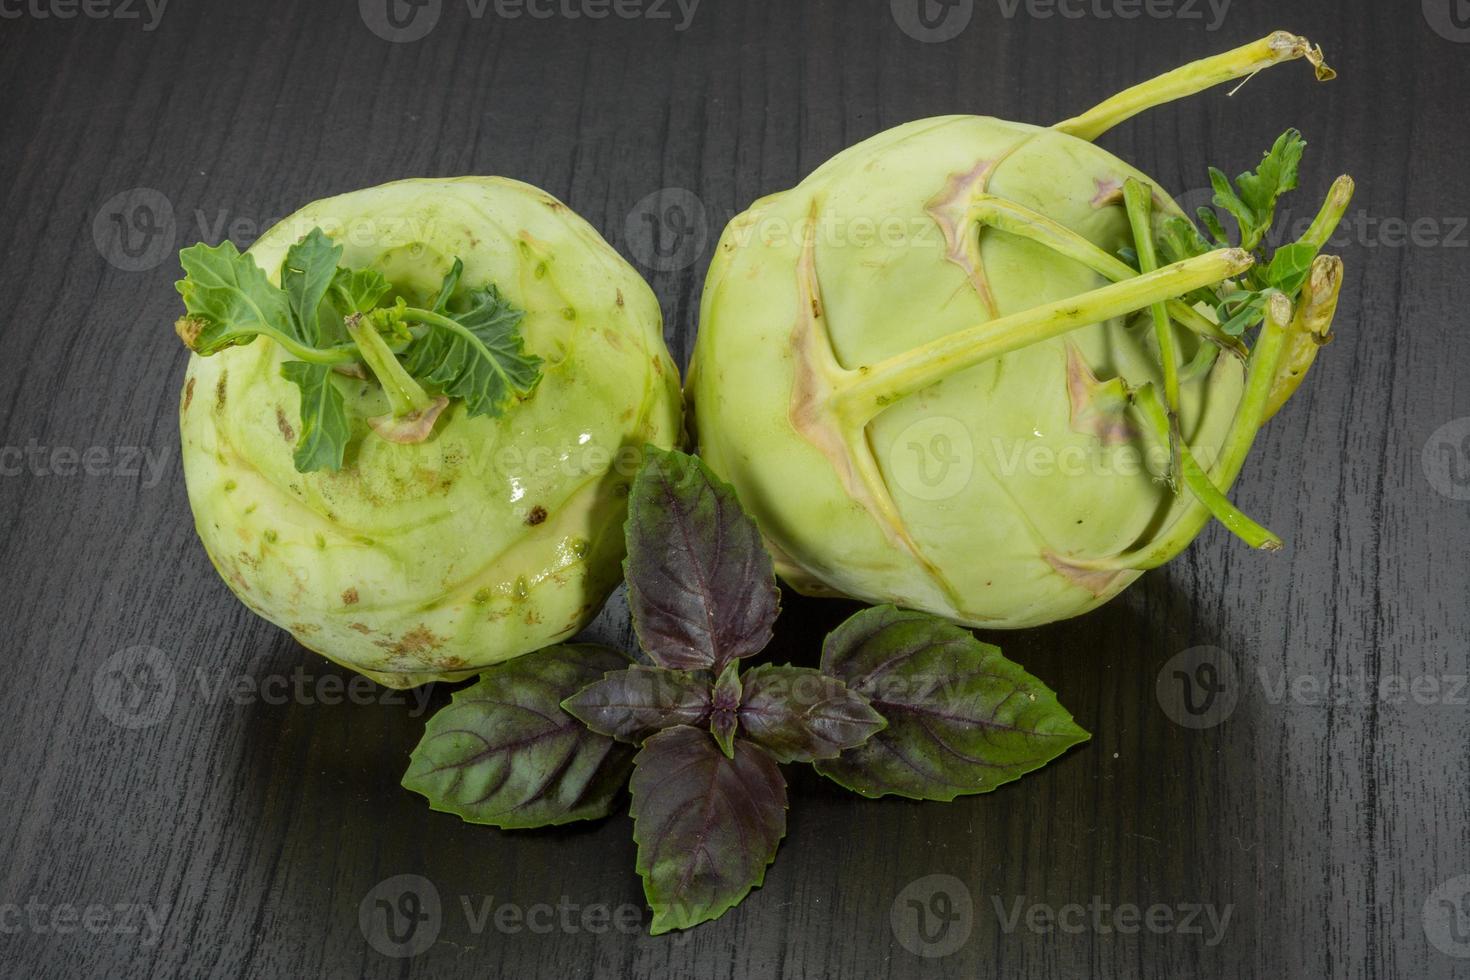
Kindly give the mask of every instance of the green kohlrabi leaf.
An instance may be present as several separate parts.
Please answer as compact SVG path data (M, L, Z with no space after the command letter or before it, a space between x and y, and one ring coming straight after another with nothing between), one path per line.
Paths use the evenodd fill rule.
M949 801L960 795L987 792L1049 762L1070 747L1089 738L1045 685L1003 657L997 648L978 642L969 632L930 615L883 605L857 613L826 638L821 667L864 696L889 725L837 758L816 762L818 772L868 798L892 794L911 798Z
M391 286L379 271L371 269L354 270L339 268L335 273L331 286L332 292L341 313L345 316L354 313L365 313L374 309L391 290Z
M246 344L262 333L286 345L305 346L296 326L286 293L270 282L251 256L240 253L233 243L226 241L217 246L198 244L180 251L180 262L187 276L175 284L184 301L187 315L176 325L180 336L191 349L202 355L209 355L231 346Z
M318 315L320 306L335 277L342 247L332 242L320 228L314 228L305 238L290 247L280 270L281 289L286 293L295 327L296 335L312 346L318 346L322 338Z
M301 428L294 451L294 465L299 472L341 469L351 432L351 425L347 416L344 399L334 380L335 373L330 367L301 361L287 361L281 365L281 375L301 389L300 414Z
M506 828L529 828L607 816L628 775L633 748L591 730L561 708L561 701L606 673L629 665L626 655L595 645L559 645L490 667L475 685L455 693L452 702L430 721L403 780L403 786L427 797L432 809L458 814L464 821Z
M626 530L628 556L624 564L632 620L641 645L655 662L668 668L706 668L718 675L730 661L759 653L769 643L780 603L772 562L753 520L743 511L732 486L719 480L699 458L650 446L631 490Z
M1239 196L1255 215L1255 225L1261 234L1273 224L1277 200L1282 194L1295 189L1298 185L1299 166L1306 144L1299 131L1293 128L1284 131L1266 154L1256 171L1247 171L1236 178ZM1254 243L1243 247L1253 249Z
M449 272L445 275L435 302L432 308L433 312L443 314L449 314L449 303L458 288L463 270L463 262L456 257Z
M1298 130L1288 129L1277 139L1256 170L1242 173L1236 179L1234 188L1222 172L1210 167L1210 176L1216 205L1228 211L1238 222L1240 233L1240 247L1252 252L1258 247L1274 221L1277 201L1281 195L1297 187L1299 166L1306 144Z
M438 301L447 308L428 311L431 316L420 319L433 327L405 349L402 362L409 374L429 389L463 400L470 415L498 416L513 396L529 394L539 382L541 358L525 353L519 327L524 314L504 299L494 285L469 290L464 308L453 311L444 290L451 290L461 268L457 260Z
M1266 281L1269 286L1295 297L1305 283L1318 250L1314 243L1299 241L1282 247L1275 252L1265 274Z
M593 731L627 742L639 744L658 731L679 725L702 725L709 716L713 676L706 671L690 671L636 665L610 672L562 702L562 707Z
M739 715L741 736L763 747L781 763L807 762L838 757L844 750L861 745L887 724L863 697L836 678L810 668L764 664L752 669L743 676L743 692Z
M733 756L726 756L706 730L682 725L651 736L638 753L630 785L638 870L643 877L646 897L654 913L650 932L658 934L716 919L761 884L786 828L786 785L775 759L744 739L733 742Z

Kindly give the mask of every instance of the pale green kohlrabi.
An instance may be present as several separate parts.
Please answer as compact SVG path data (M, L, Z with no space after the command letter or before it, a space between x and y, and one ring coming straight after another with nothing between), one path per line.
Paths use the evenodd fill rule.
M793 189L759 200L727 227L709 272L687 392L702 457L735 487L756 518L786 580L801 592L897 603L982 627L1024 627L1081 614L1186 548L1213 514L1257 548L1281 543L1224 499L1260 426L1292 392L1328 331L1341 279L1340 259L1318 254L1349 202L1352 181L1340 177L1307 235L1268 258L1263 249L1278 194L1295 186L1302 141L1290 130L1236 190L1222 174L1212 174L1216 203L1238 221L1239 239L1229 240L1214 213L1201 216L1212 240L1206 241L1155 182L1090 141L1141 110L1303 56L1330 79L1318 48L1280 31L1252 44L1168 73L1049 129L974 115L925 119L883 132L837 155ZM1243 333L1261 322L1249 348Z
M198 532L219 573L244 603L315 651L395 688L458 677L570 636L590 620L620 577L627 490L643 445L675 446L683 429L678 375L662 341L660 308L647 284L587 223L545 192L507 178L408 179L315 202L271 229L242 256L229 244L184 250L187 278L179 284L189 310L178 330L192 348L180 410L184 468Z

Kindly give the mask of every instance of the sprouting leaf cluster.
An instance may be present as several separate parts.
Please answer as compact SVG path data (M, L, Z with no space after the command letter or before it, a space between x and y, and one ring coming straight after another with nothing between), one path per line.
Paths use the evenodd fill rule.
M649 448L630 495L625 569L632 620L643 653L638 659L598 646L556 646L491 668L431 720L402 783L427 797L432 808L503 828L538 826L607 815L623 782L629 782L637 861L657 934L717 918L760 885L785 833L788 799L781 764L808 763L824 776L862 795L942 800L990 790L1046 763L1088 737L1044 685L967 632L931 616L887 606L859 611L826 638L818 668L764 663L742 671L742 664L768 647L780 604L771 558L734 492L694 456Z
M1236 287L1217 295L1205 289L1188 298L1213 306L1223 331L1237 337L1262 320L1267 295L1278 290L1294 301L1308 277L1312 261L1324 243L1313 239L1310 233L1267 254L1280 196L1297 188L1299 167L1306 143L1297 129L1288 129L1277 139L1256 170L1243 172L1232 182L1219 168L1209 168L1214 207L1201 206L1196 212L1202 231L1186 217L1169 217L1157 245L1168 262L1177 261L1233 245L1255 254L1257 261ZM1216 208L1226 213L1234 222L1234 241L1222 223Z
M395 415L428 408L431 394L462 400L469 415L499 416L514 398L528 396L539 380L540 359L525 352L520 326L524 313L506 300L493 285L461 290L462 261L455 259L430 310L415 309L399 296L380 271L339 267L344 249L317 227L289 248L279 270L279 285L273 284L252 257L227 240L216 247L198 243L179 253L185 277L175 284L187 308L175 329L193 351L205 357L264 336L280 345L291 359L281 367L283 376L299 388L301 429L293 457L298 471L340 470L353 429L341 387L345 372L367 373L395 393Z

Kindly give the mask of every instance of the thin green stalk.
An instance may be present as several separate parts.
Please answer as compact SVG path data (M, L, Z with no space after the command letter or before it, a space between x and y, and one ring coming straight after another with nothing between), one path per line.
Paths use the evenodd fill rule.
M1311 244L1319 251L1326 246L1342 218L1353 196L1355 185L1351 177L1347 175L1340 175L1332 184L1321 208L1300 241Z
M848 423L860 424L870 420L889 405L976 364L1061 335L1084 326L1134 312L1168 297L1178 296L1240 274L1252 266L1252 256L1238 249L1220 249L1117 283L963 329L877 363L844 373L834 381L834 405Z
M1036 211L997 196L987 194L977 197L971 206L972 215L987 225L1045 245L1063 255L1076 261L1115 283L1136 277L1138 271L1065 226ZM1225 334L1217 325L1183 300L1169 299L1165 304L1169 315L1187 329L1214 344L1244 358L1249 352L1242 340Z
M1134 403L1159 440L1168 443L1180 462L1183 482L1199 503L1229 530L1253 548L1274 551L1282 547L1282 539L1241 512L1216 486L1200 466L1187 446L1179 440L1174 418L1160 400L1152 384L1145 384L1134 392Z
M1292 305L1283 293L1273 293L1267 303L1265 320L1247 365L1245 386L1234 420L1221 447L1218 462L1209 475L1211 484L1227 493L1238 475L1262 425L1293 313ZM1071 565L1090 571L1144 570L1158 567L1171 560L1194 540L1214 514L1197 498L1163 533L1138 550L1092 561L1068 559Z
M356 313L345 318L344 323L359 351L363 360L382 386L389 400L393 417L402 418L425 411L433 405L435 400L408 374L387 343L370 322L370 318Z
M1227 81L1252 75L1265 68L1304 57L1315 67L1318 80L1328 80L1336 74L1323 63L1321 49L1310 44L1305 38L1280 30L1267 37L1224 53L1193 62L1123 91L1081 114L1055 124L1052 128L1090 142L1122 122L1145 110L1198 93Z
M1141 274L1152 272L1159 268L1151 225L1152 189L1135 179L1130 177L1124 184L1124 197L1125 207L1132 230ZM1165 388L1166 403L1172 416L1177 418L1180 408L1180 399L1177 354L1174 336L1169 317L1163 304L1156 302L1150 306L1160 356Z

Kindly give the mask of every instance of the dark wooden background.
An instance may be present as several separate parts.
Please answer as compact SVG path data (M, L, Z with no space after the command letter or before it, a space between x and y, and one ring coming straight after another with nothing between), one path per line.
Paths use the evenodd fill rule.
M509 19L451 0L426 38L393 44L373 34L383 3L173 0L158 19L140 1L83 9L63 0L0 2L0 445L11 451L0 484L0 975L19 977L1229 977L1470 978L1470 708L1466 704L1470 498L1470 247L1470 19L1463 0L1232 3L1220 25L1203 2L1125 21L1128 0L1088 0L1079 17L1046 16L1049 5L976 0L958 37L926 43L905 34L887 0L703 0L686 26L681 17ZM1095 740L1052 766L994 794L946 805L863 801L794 770L790 832L764 886L724 919L679 937L588 931L581 909L642 905L627 816L567 831L505 834L434 813L397 783L425 721L418 704L382 693L349 704L327 686L346 676L241 608L218 579L195 539L180 473L175 415L185 353L173 335L177 247L228 236L244 246L275 219L318 197L409 175L508 174L545 187L583 214L631 259L647 255L650 212L676 237L644 269L663 303L672 353L687 364L704 265L721 224L759 195L787 187L849 143L916 117L964 111L1051 123L1138 79L1283 27L1323 42L1342 77L1319 86L1301 64L1146 115L1103 142L1177 191L1203 186L1206 165L1242 170L1289 124L1311 140L1296 216L1308 214L1334 174L1352 172L1361 188L1341 248L1348 270L1337 334L1300 396L1262 436L1236 493L1245 508L1290 539L1280 556L1255 556L1218 529L1106 608L1078 621L992 638L1055 688ZM359 906L397 874L441 906L429 949L408 960L383 956L360 928ZM1075 903L1231 910L1223 938L1176 928L1119 933L1109 912L1047 933L1005 921L1016 905L1058 910ZM1171 658L1203 645L1235 708L1206 728L1180 725ZM775 656L804 661L851 606L788 597ZM476 925L484 901L494 908L563 904L545 932ZM917 935L913 896L933 910L936 886L953 901L949 931ZM700 207L676 212L639 203L671 187L691 191ZM1311 697L1335 675L1369 683L1368 696ZM615 600L593 633L625 643L627 613ZM119 701L118 677L153 666L141 701ZM93 448L91 470L67 475L67 452ZM150 452L160 468L135 472L123 449ZM1378 681L1408 685L1418 696L1376 697ZM306 694L272 689L300 675Z

